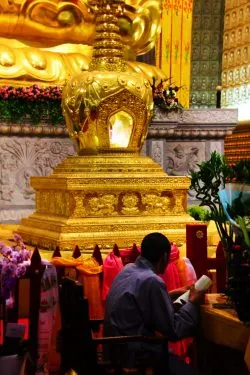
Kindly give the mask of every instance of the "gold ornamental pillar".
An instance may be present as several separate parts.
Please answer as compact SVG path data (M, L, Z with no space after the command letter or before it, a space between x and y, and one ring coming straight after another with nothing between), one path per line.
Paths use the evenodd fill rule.
M123 57L123 46L119 30L118 17L123 13L124 1L94 0L89 2L89 11L96 13L96 32L92 59L89 70L71 79L65 87L63 98L63 109L68 129L78 151L78 156L68 158L55 168L51 177L31 177L31 184L36 192L36 212L29 217L22 220L19 231L25 241L51 249L58 245L63 249L71 249L75 244L85 249L92 249L97 242L103 249L112 247L115 242L121 247L130 245L134 242L139 243L146 234L152 231L160 231L168 235L171 241L184 241L186 223L192 219L186 214L187 192L190 182L188 177L168 177L159 165L147 157L140 156L140 151L147 134L148 126L152 113L153 106L151 85L141 74L129 72Z

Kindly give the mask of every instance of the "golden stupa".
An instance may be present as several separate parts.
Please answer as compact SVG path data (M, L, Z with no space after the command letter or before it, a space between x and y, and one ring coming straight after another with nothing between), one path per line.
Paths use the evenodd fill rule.
M70 77L88 69L91 56L96 24L96 12L89 12L88 0L0 0L0 78L1 84L9 84L17 86L23 86L37 83L45 85L52 85L61 84ZM156 77L163 78L162 72L155 67L142 63L136 62L136 55L145 53L151 49L160 30L160 0L126 0L123 13L119 15L119 26L124 44L126 45L125 52L128 68L132 71L139 71L148 78Z
M96 14L96 29L92 60L88 71L74 77L66 85L63 96L63 109L68 129L78 151L78 156L68 158L55 168L51 177L31 177L31 184L36 192L36 212L29 217L22 220L19 232L26 241L53 250L57 244L63 249L71 249L75 244L85 249L92 249L97 242L103 249L112 247L114 243L126 248L134 242L139 243L146 234L152 231L162 231L173 241L184 241L186 223L192 220L186 213L187 203L187 192L190 182L188 177L168 177L160 166L149 158L140 155L141 148L145 139L153 108L152 90L148 81L141 73L130 72L123 57L124 51L119 25L119 17L124 13L125 1L92 0L88 3L90 11Z

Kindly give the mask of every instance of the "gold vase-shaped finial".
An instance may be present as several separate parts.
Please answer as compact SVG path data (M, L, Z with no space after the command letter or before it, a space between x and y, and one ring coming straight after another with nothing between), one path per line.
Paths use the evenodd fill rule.
M119 27L119 16L122 15L124 2L120 1L101 0L99 1L89 1L90 11L94 11L97 15L96 24L96 32L92 59L89 70L71 79L65 87L63 98L63 109L69 133L77 145L78 154L83 155L103 153L139 153L147 134L148 124L152 114L153 105L151 85L141 74L128 72L126 64L123 58L123 45L121 39Z
M127 66L124 61L124 46L121 39L118 17L122 15L124 3L123 1L104 1L100 1L92 2L92 8L96 14L96 32L93 47L93 53L92 60L89 67L89 71L127 71Z

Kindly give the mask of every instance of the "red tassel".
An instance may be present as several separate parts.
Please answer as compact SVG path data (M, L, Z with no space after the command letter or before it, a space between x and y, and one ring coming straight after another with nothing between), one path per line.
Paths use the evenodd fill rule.
M133 263L135 262L137 258L140 254L140 253L135 243L133 243L133 244L130 255L130 262Z
M52 258L57 257L61 257L60 249L58 245L57 244L55 251L53 253Z
M31 257L31 268L34 269L40 269L41 267L41 257L37 246L36 246Z
M118 256L116 257L121 257L119 249L116 243L115 245L114 243L113 250L114 255Z
M73 252L72 257L76 259L80 257L81 255L81 253L78 245L77 244Z
M96 245L93 252L92 257L97 261L99 265L103 265L103 261L100 249L98 245L96 243Z

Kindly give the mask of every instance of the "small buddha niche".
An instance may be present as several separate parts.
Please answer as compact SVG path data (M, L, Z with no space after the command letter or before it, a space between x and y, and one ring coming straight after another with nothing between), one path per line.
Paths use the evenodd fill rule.
M133 129L134 123L133 117L128 113L122 110L122 111L117 112L110 117L109 122L109 129L110 147L113 148L127 148L129 144L131 137Z

